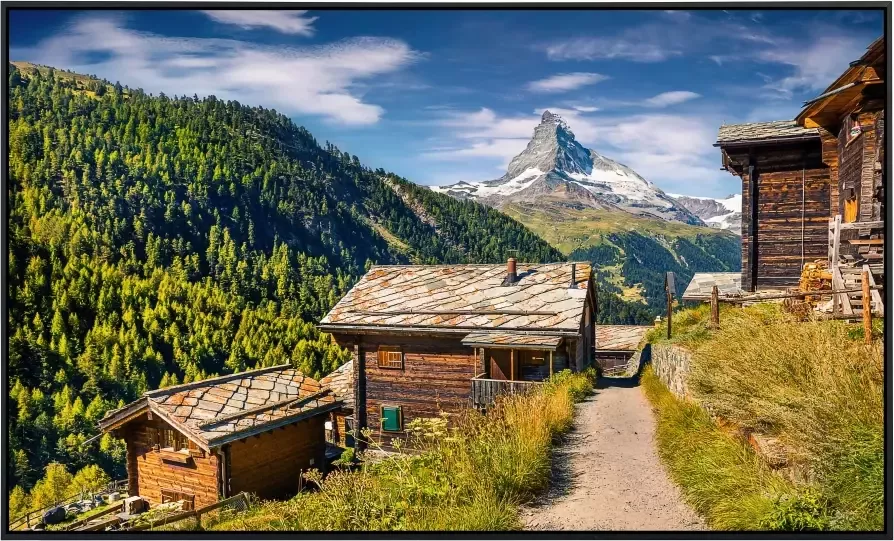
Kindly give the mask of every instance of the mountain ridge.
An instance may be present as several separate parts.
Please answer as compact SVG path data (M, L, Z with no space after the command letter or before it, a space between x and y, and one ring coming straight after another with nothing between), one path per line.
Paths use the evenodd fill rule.
M679 202L684 207L697 216L710 227L729 231L741 237L742 213L742 194L731 194L723 198L715 198L700 196L691 196L676 194L667 194Z
M563 119L547 110L542 115L541 119L525 149L511 160L505 174L498 179L480 182L461 181L451 185L431 187L435 191L463 199L473 199L497 208L513 203L536 203L541 201L576 208L622 211L635 215L696 225L705 225L700 219L684 208L655 185L627 166L586 148L577 141L572 130Z

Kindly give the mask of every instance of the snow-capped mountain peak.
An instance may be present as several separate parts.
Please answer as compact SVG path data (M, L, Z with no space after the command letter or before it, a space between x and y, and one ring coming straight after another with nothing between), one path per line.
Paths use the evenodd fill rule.
M697 216L708 225L715 228L728 230L737 234L741 234L742 214L742 194L732 194L724 198L715 198L674 194L667 194L675 199L684 207Z
M462 182L432 189L460 198L470 198L498 208L511 202L539 203L547 200L577 206L621 210L639 215L649 215L663 219L701 225L701 221L658 188L628 167L581 145L568 125L561 117L546 110L525 150L511 160L505 175L495 180L480 182Z

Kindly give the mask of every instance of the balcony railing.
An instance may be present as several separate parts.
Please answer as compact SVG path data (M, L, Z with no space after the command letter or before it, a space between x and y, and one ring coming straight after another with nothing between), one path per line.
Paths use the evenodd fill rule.
M479 408L486 408L492 406L499 395L512 394L519 394L528 392L543 384L541 381L525 381L503 380L487 379L479 376L471 380L472 390L472 402L474 407Z

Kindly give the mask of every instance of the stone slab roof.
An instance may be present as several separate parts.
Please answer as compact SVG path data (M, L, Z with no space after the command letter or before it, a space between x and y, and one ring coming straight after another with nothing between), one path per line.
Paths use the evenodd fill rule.
M741 273L735 272L719 272L717 273L695 273L682 296L682 300L696 300L703 301L710 300L713 286L718 285L718 293L720 296L733 295L739 295L743 294L741 287Z
M100 428L106 431L126 422L147 409L153 412L205 448L217 447L227 442L239 439L335 409L340 406L334 394L315 380L304 375L289 365L279 365L146 392L140 399L118 410L109 411L100 422Z
M793 120L781 120L779 121L724 125L720 126L715 146L722 146L728 144L787 139L801 139L814 137L818 138L820 133L814 128L804 128L800 126Z
M331 389L337 399L341 401L346 409L354 409L354 384L353 361L351 360L320 380L320 384L324 387Z
M486 329L509 331L517 330L554 332L569 336L577 333L582 319L592 266L588 263L575 263L575 283L571 285L572 263L521 264L517 265L517 281L511 285L503 285L507 272L505 265L373 266L322 320L319 327L326 332L346 331L359 328L383 328L420 331L452 331Z
M652 326L616 325L596 325L596 349L606 351L632 351L636 350L647 332Z
M520 333L476 333L467 334L462 340L462 344L473 347L500 347L524 349L542 349L553 350L557 349L563 339L562 337L535 335L528 335Z

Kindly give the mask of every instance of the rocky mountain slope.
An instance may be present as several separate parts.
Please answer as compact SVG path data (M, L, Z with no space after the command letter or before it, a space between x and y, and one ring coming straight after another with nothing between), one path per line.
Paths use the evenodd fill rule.
M726 225L735 202L716 203L723 211L706 204L690 208L626 166L581 145L567 124L560 117L546 111L525 150L512 160L505 175L499 179L482 182L461 182L432 189L459 199L472 199L497 208L525 225L573 260L589 260L594 264L602 292L618 294L625 301L645 304L652 313L660 312L664 304L663 283L665 271L675 271L680 294L695 272L738 271L740 256L740 239L723 228L711 227L692 210L706 211L705 217L718 225Z
M705 197L679 195L675 194L668 194L676 200L681 205L702 220L706 225L719 229L727 230L741 236L742 214L742 194L733 194L721 199Z
M461 182L432 189L459 198L476 200L498 208L514 203L532 203L581 209L586 208L621 211L638 216L649 217L703 226L701 220L656 186L628 167L581 145L575 138L570 128L559 116L546 111L525 150L512 160L505 175L495 180L480 182Z

